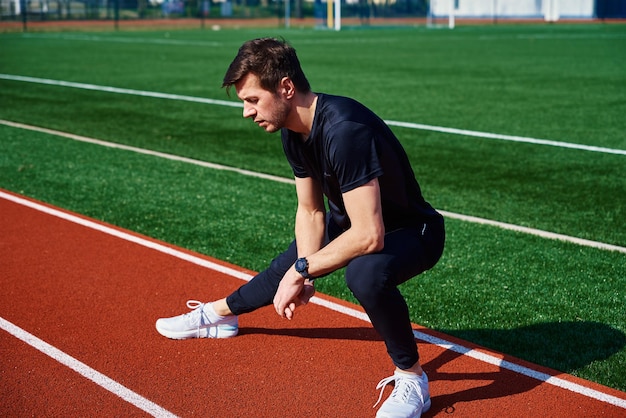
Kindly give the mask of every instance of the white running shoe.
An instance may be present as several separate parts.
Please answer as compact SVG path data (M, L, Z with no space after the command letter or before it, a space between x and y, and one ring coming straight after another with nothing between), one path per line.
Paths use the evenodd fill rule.
M194 300L187 301L187 307L193 311L182 315L169 318L161 318L156 321L156 328L159 333L164 336L173 339L206 338L229 338L238 335L238 318L236 315L226 316L217 315L210 303L205 304Z
M390 396L381 406L376 415L377 418L419 418L423 412L427 411L431 405L429 390L428 379L425 373L420 376L414 376L404 373L396 371L393 376L384 379L379 382L376 388L381 390L378 401L374 407L379 403L382 397L385 386L395 380L395 386Z

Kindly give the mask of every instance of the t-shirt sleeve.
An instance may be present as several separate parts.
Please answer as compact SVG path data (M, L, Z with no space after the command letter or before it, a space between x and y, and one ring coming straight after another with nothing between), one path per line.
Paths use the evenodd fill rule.
M383 174L375 133L368 126L353 122L343 122L334 126L333 133L328 142L328 154L331 166L335 172L342 193L350 191L369 182Z

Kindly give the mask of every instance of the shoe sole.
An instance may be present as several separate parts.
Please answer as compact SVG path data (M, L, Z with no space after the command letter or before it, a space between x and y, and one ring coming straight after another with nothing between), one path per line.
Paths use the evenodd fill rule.
M227 325L221 325L213 327L207 327L197 330L190 330L179 332L161 328L157 321L156 328L159 333L167 338L180 340L198 338L217 338L222 339L235 337L238 333L238 327Z
M421 413L425 413L426 412L430 409L431 405L431 400L429 397L424 403Z
M431 401L430 396L424 403L422 408L419 414L415 415L414 415L410 418L420 418L422 414L426 412L430 409L431 405ZM383 416L385 415L378 415L378 412L376 416L377 418Z

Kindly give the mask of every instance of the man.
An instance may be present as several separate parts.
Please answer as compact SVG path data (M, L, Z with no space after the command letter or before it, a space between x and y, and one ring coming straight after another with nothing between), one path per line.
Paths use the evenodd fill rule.
M191 312L176 317L159 319L155 325L161 334L170 338L227 338L237 335L237 316L271 304L282 318L292 319L297 308L307 303L314 292L314 280L346 266L346 284L368 314L375 329L380 333L396 369L392 376L382 380L378 385L382 393L387 383L396 382L392 393L379 409L377 417L418 417L430 407L428 380L421 367L406 302L396 286L436 265L443 251L444 231L443 218L424 199L405 152L397 139L383 121L368 109L352 99L312 92L293 48L284 41L264 37L244 43L225 74L223 85L229 91L233 85L244 105L243 116L251 119L267 132L281 131L284 152L294 172L298 204L295 216L295 239L286 251L275 258L268 268L226 298L205 304L195 301L187 302ZM326 212L323 196L327 199L330 210Z

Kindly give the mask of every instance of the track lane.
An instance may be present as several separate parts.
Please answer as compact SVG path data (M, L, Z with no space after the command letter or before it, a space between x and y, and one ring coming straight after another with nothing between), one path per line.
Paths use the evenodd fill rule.
M2 377L0 387L0 396L2 403L0 414L5 417L40 416L74 416L78 417L103 416L147 417L151 415L144 412L104 388L80 375L54 359L6 332L0 331L0 347L2 347Z
M158 335L154 329L155 318L185 312L184 302L189 298L210 299L224 295L244 282L230 276L20 205L0 198L2 295L0 302L0 315L169 411L182 416L329 416L356 417L373 416L372 406L377 397L374 385L393 370L381 342L368 323L313 304L299 311L294 321L281 320L269 307L241 318L241 336L230 340L171 341ZM490 417L503 416L624 416L625 409L583 396L430 344L420 344L420 353L432 383L433 407L425 416ZM55 379L63 367L1 331L2 347L12 347L2 361L2 375L13 379L2 379L2 392L23 397L37 396L25 379L16 379L27 368L19 359L30 358L41 370L33 387L58 388L49 395L46 403L60 411L77 405L77 400L112 396L69 370L62 371L78 383L64 385ZM142 415L140 411L113 395L116 401L96 400L98 409L123 403L135 413L119 413L111 408L110 415ZM560 376L626 400L626 394L565 375ZM32 414L47 415L41 405L33 404ZM6 405L0 407L2 416L17 411ZM322 296L327 299L360 311L359 307ZM17 416L32 415L25 411Z

